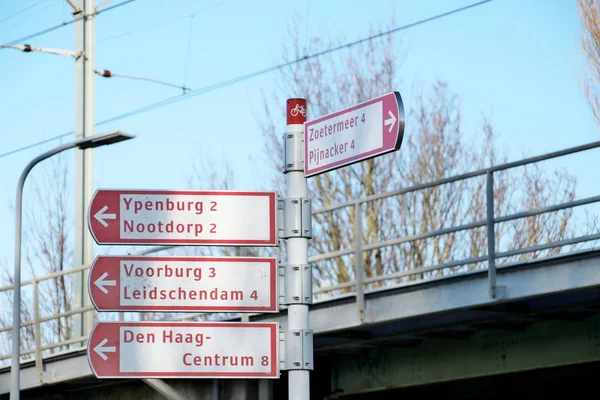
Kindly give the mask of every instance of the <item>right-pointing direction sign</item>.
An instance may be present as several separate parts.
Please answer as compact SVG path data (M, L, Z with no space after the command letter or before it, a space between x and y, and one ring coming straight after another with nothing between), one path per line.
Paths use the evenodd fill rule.
M191 377L214 378L279 378L279 331L277 323L227 323L205 322L98 322L92 331L88 343L88 359L92 370L98 378L187 378Z
M305 123L305 152L304 173L306 177L312 176L399 149L403 138L405 120L402 100L399 92L393 92L388 94Z
M209 257L159 257L125 256L98 256L92 265L89 274L89 292L93 303L98 311L141 311L186 312L218 311L229 312L278 312L277 274L277 263L275 258Z

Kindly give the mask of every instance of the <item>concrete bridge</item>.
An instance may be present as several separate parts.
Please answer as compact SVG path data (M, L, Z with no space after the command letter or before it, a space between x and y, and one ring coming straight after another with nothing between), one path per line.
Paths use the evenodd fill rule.
M396 238L378 243L368 243L357 239L353 247L311 257L312 265L336 258L353 256L352 266L357 273L349 280L315 290L317 301L310 307L310 325L314 332L315 367L311 375L311 399L383 399L444 393L445 398L500 398L512 394L532 394L538 397L567 389L573 396L593 386L600 370L600 247L597 243L600 235L597 231L509 250L497 251L489 228L501 223L574 208L595 205L600 196L585 197L502 216L494 216L493 189L487 196L487 218L406 238ZM77 309L60 315L42 316L34 312L34 320L24 322L24 327L32 327L37 339L33 346L24 349L21 380L24 399L226 399L287 399L286 371L279 380L191 380L187 379L101 380L94 377L88 364L84 336L45 346L39 339L40 325L50 320L91 310ZM481 227L488 227L488 254L377 276L366 277L362 263L364 252ZM592 144L375 196L315 211L325 213L346 207L357 212L356 221L361 221L361 206L366 203L467 179L485 179L493 184L493 174L504 170L598 148L599 142ZM277 314L226 315L219 318L231 321L277 321L286 329L286 309ZM0 398L8 398L11 369L7 366L0 370ZM52 276L22 283L35 291L40 282ZM175 319L194 319L207 317L202 315L181 315ZM355 225L356 238L363 238L360 222ZM60 343L66 350L50 354ZM421 279L402 279L420 273ZM471 269L460 267L468 264L479 266ZM65 273L80 272L85 266ZM449 271L437 274L427 274L433 271ZM10 293L11 287L0 289Z

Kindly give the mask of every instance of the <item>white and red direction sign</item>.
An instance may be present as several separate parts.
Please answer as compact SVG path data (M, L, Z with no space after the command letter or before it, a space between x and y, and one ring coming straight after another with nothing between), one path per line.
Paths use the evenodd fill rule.
M98 322L92 331L88 343L88 359L92 370L98 378L187 378L191 377L214 378L279 378L279 357L278 353L279 331L277 323L175 322Z
M98 244L162 244L187 245L192 244L244 246L277 246L276 208L277 197L275 192L198 191L119 190L97 190L91 200L88 216L89 227L92 235Z
M312 176L399 149L403 138L405 120L402 100L399 92L392 92L379 97L305 123L305 154L304 173L306 177Z
M135 311L190 312L214 311L231 312L279 312L277 287L278 279L276 258L209 257L165 257L131 256L98 256L92 265L89 274L89 292L93 303L98 311Z

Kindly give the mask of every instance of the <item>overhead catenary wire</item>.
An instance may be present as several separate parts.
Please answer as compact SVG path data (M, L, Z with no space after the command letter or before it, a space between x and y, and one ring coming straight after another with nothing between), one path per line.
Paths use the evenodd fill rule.
M28 6L23 9L12 14L8 16L1 19L0 18L0 23L4 22L30 9L35 7L40 4L48 0L40 0L35 3Z
M28 41L28 40L51 32L63 27L71 24L75 22L75 20L70 20L72 21L66 21L58 25L51 27L45 29L26 36L14 40L4 44L7 46L17 44L21 42Z
M133 34L148 30L179 21L189 17L191 15L186 15L178 17L165 21L160 22L147 26L137 29L127 31L100 39L98 42L103 42L120 38Z
M74 12L76 12L78 9L76 5L75 7L75 4L70 0L65 0Z
M204 12L221 5L230 0L222 0L222 1L206 7L200 10L194 12L190 14L183 15L170 19L158 22L147 26L123 32L104 38L100 39L99 42L103 42L120 38L155 28L172 23L192 17Z
M110 70L103 69L101 70L95 69L94 72L98 75L105 78L118 77L128 79L144 81L150 82L179 89L180 89L184 92L191 90L185 86L178 85L159 80L151 78L147 78L143 77L120 74L115 73Z
M60 24L50 27L28 35L22 37L3 44L6 46L14 45L43 35L72 24L79 20L82 16L77 17L69 21L65 21ZM124 0L122 2L95 12L99 15L133 2L137 0ZM2 49L0 47L0 52Z
M23 52L40 52L62 56L70 57L73 58L77 58L78 55L77 52L66 50L57 49L49 48L42 48L30 45L31 44L25 44L21 45L0 45L0 49L5 48L9 48L22 51Z
M187 83L188 70L190 57L191 49L191 43L194 21L194 19L193 14L190 18L190 24L188 36L187 51L185 66L184 73L183 85L184 89ZM184 90L184 95L185 93L185 89Z
M109 118L96 123L96 127L106 124L159 108L225 87L246 80L297 64L304 61L322 56L333 52L352 47L370 40L395 33L446 17L489 3L494 0L484 0L465 6L405 25L361 39L334 47L315 53L267 68L233 78L187 92L186 94L170 97L162 100ZM55 140L74 134L74 130L54 137L0 154L0 158Z
M308 48L309 25L310 9L310 0L306 0L306 10L305 15L306 13L305 22L305 48Z
M7 32L22 26L24 22L34 18L43 13L47 10L59 4L64 4L64 2L57 2L51 3L45 6L38 9L34 12L29 14L23 18L16 21L11 25L7 27L5 26L0 32L1 33Z
M9 48L29 53L30 52L40 52L63 56L70 57L76 59L82 54L73 51L57 49L36 47L29 44L25 44L23 45L0 45L0 48ZM181 86L156 79L137 76L133 76L115 73L110 70L105 69L99 70L94 68L94 72L98 75L105 78L118 77L149 82L167 86L179 89L181 89L184 93L190 89L185 86Z
M104 0L104 1L96 6L96 10L99 11L108 5L113 0Z
M190 91L184 95L174 96L115 116L99 122L97 125L101 125L123 119L128 117L172 104L192 97L210 92L227 86L281 69L288 67L297 63L322 56L337 51L355 46L364 42L407 29L464 11L490 2L494 0L484 0L479 2L459 8L440 14L409 24L405 25L364 38L296 59L267 68L233 78Z

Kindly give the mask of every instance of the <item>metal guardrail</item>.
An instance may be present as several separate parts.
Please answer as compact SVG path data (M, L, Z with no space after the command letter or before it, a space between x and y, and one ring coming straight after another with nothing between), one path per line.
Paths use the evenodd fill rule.
M389 287L407 286L416 282L396 282L401 278L443 270L453 267L484 263L488 270L490 296L495 297L499 294L496 285L496 262L504 258L544 250L555 249L587 242L600 240L600 232L594 232L579 236L505 251L497 252L494 233L494 228L497 224L596 203L600 203L600 195L542 207L502 216L494 216L494 174L506 170L589 150L599 148L600 141L584 145L504 164L430 182L362 198L313 211L313 216L344 209L351 209L355 223L353 228L354 240L352 247L309 257L310 265L346 256L352 256L353 261L354 279L323 287L315 287L314 294L318 299L325 300L338 297L330 293L342 292L341 296L355 296L359 315L364 318L364 297L369 285L382 282L394 282ZM374 243L364 243L363 236L364 205L376 201L383 200L464 180L486 176L486 218L481 220L404 237L400 237ZM363 253L375 250L442 236L444 235L486 227L487 233L487 254L376 276L366 277L363 265ZM40 316L40 286L43 282L81 272L89 268L89 265L58 272L22 282L22 287L32 285L32 301L33 319L22 323L20 327L33 330L34 345L21 351L22 361L34 361L40 376L43 370L43 357L59 349L81 350L83 344L87 341L87 337L68 338L49 343L42 344L42 324L93 310L92 307L73 309L47 316ZM179 320L203 318L211 313L195 313L180 315L169 315L170 319ZM2 326L0 330L0 342L9 343L11 326ZM12 284L0 288L0 295L9 298L13 290ZM153 248L138 254L148 254L173 248L173 246L162 246ZM10 352L0 355L0 363L10 359ZM120 320L124 320L124 313L102 313L111 314ZM142 313L127 313L139 315L140 320L144 318ZM220 314L224 320L232 315ZM449 275L461 274L457 272Z

